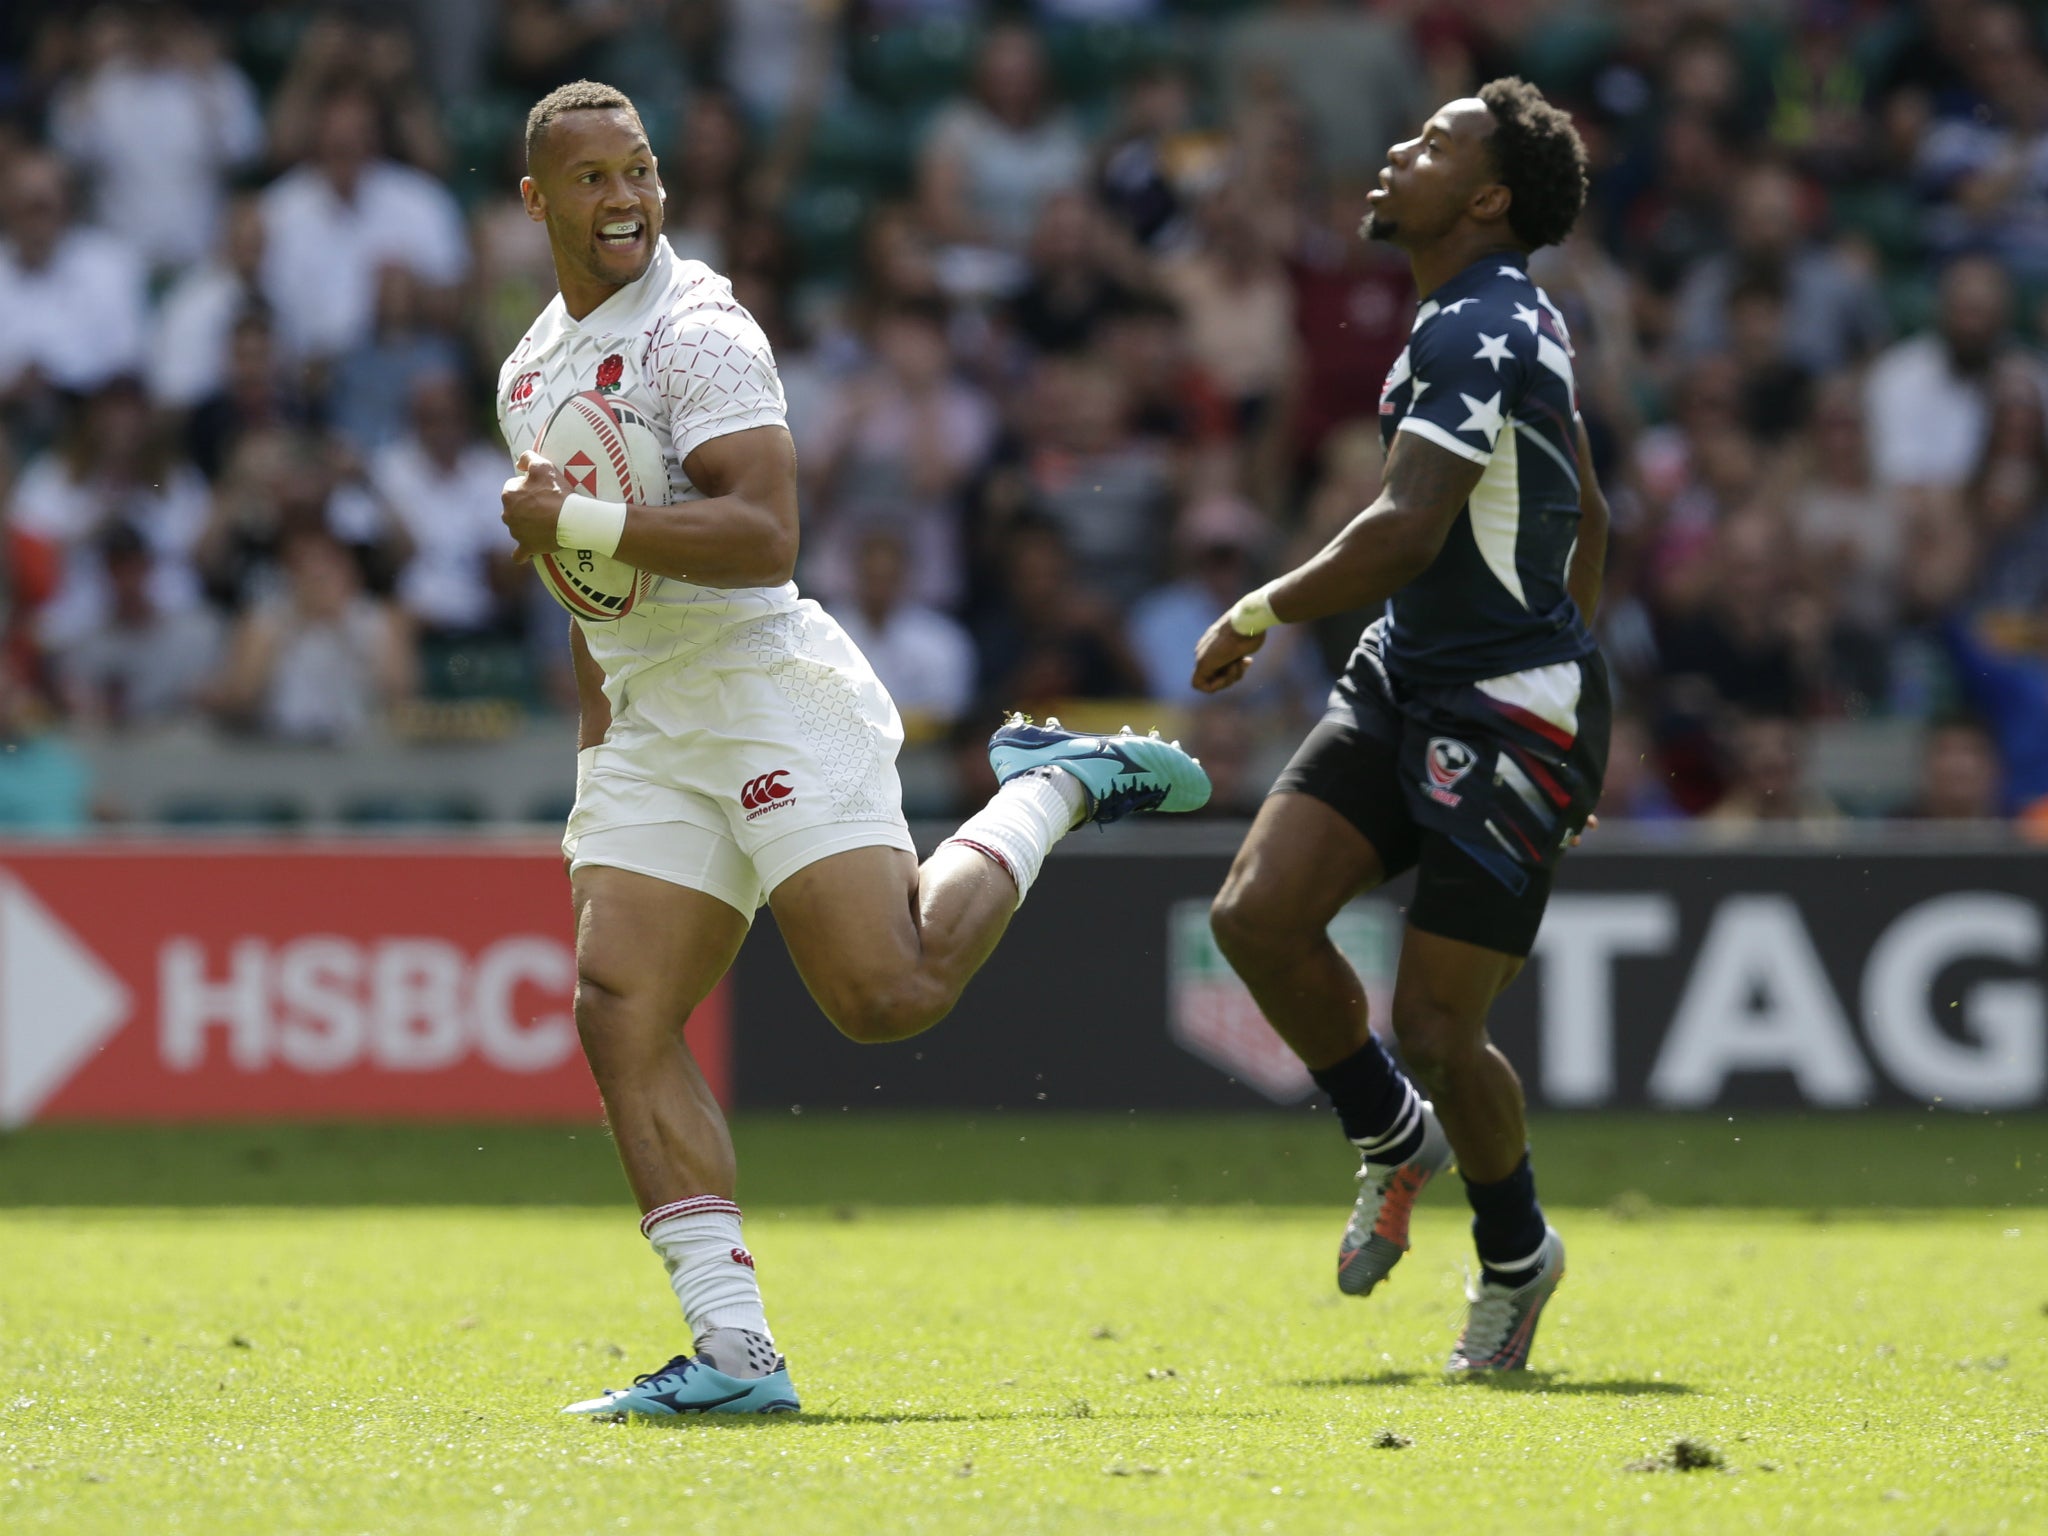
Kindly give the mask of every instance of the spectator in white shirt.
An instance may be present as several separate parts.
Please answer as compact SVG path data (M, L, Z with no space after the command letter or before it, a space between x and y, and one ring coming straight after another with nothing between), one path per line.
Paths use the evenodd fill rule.
M376 452L370 476L379 495L409 537L413 552L399 572L395 596L426 633L473 634L492 628L501 614L500 593L511 590L515 577L501 520L501 496L505 475L504 455L477 436L462 383L453 373L441 372L421 376L410 393L412 433Z
M936 735L966 712L971 698L976 666L973 644L960 624L940 612L906 602L908 559L902 537L893 529L874 528L863 536L857 548L852 599L835 606L833 612L888 689L914 738Z
M1883 484L1944 488L1963 486L1978 464L1989 427L1991 381L2000 364L2012 365L2010 282L2000 264L1987 257L1966 257L1954 262L1943 275L1935 328L1899 342L1877 356L1866 380L1866 415L1877 477Z
M380 157L377 100L359 89L341 86L320 107L312 157L272 185L264 194L265 238L263 283L288 351L305 358L327 360L367 340L373 325L379 268L389 263L406 266L443 305L468 272L469 254L466 232L456 201L442 185L418 171Z
M45 152L19 154L5 177L6 241L0 244L0 397L20 400L48 387L76 393L89 392L142 366L146 312L146 272L135 252L115 235L69 224L67 176L61 162Z
M13 490L8 517L15 528L44 542L60 554L58 588L36 614L38 636L47 647L62 647L92 633L107 621L111 596L98 542L105 529L122 522L139 534L152 554L151 598L161 611L178 612L197 605L201 595L195 552L209 520L210 502L205 481L190 464L176 457L160 424L153 421L138 380L115 380L76 410L61 445L31 461Z
M275 740L328 744L358 738L371 729L388 706L412 695L416 679L416 661L408 627L399 611L363 592L357 564L345 545L319 526L301 525L286 535L281 552L284 585L241 619L232 639L226 668L211 693L211 702L231 721L251 724Z
M880 316L873 329L875 364L840 388L805 445L812 453L809 483L817 512L815 541L808 555L806 582L829 595L844 592L852 585L853 548L865 528L886 523L902 531L911 557L909 596L918 603L954 608L965 594L965 555L960 496L992 448L999 424L994 406L982 392L954 373L948 353L944 309L935 303L902 303Z
M943 240L962 245L991 247L1017 255L1024 251L1045 200L1057 191L1081 185L1088 171L1088 145L1075 121L1051 102L1042 48L1030 29L1006 24L990 32L976 65L974 95L945 106L931 127L920 165L920 194L927 220Z
M187 270L165 294L153 335L147 376L152 401L168 410L190 410L226 384L231 337L237 320L246 312L263 306L260 283L264 244L263 214L259 199L244 194L229 205L217 254Z
M94 12L84 34L92 65L58 92L50 128L55 148L89 174L94 217L101 227L122 232L153 267L178 268L204 256L214 242L228 173L256 158L263 145L263 125L251 83L234 65L221 58L216 39L199 21L170 7L107 8Z
M73 719L119 727L159 724L194 711L219 664L223 630L216 614L203 605L165 612L152 595L154 560L144 537L125 523L115 523L98 540L98 553L106 574L111 601L103 624L57 655L57 672L65 704Z

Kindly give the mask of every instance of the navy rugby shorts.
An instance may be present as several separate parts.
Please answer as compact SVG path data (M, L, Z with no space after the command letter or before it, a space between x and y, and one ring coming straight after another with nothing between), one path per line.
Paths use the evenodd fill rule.
M1317 724L1274 784L1274 791L1310 794L1345 816L1377 850L1388 879L1414 867L1419 873L1408 920L1416 929L1525 958L1540 926L1557 862L1597 803L1606 764L1611 705L1605 665L1598 654L1463 685L1414 685L1396 679L1385 669L1378 624L1368 629Z

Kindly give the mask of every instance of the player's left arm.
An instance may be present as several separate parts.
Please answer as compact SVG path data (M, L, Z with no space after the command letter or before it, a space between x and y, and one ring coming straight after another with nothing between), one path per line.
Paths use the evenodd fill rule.
M1596 477L1588 435L1583 420L1576 422L1576 451L1580 490L1580 518L1578 534L1566 578L1567 587L1584 620L1590 627L1596 616L1601 593L1610 520L1609 507Z
M1311 559L1253 595L1267 605L1267 623L1297 623L1380 604L1427 569L1441 549L1451 527L1484 472L1486 463L1450 451L1417 432L1396 432L1379 497ZM1244 634L1235 608L1214 622L1198 645L1192 686L1203 692L1216 692L1237 682L1264 641L1264 628Z
M792 578L799 540L795 446L785 426L765 424L702 441L684 460L684 470L704 499L663 506L628 503L614 557L641 570L715 588L776 586ZM523 479L507 483L504 521L519 543L519 559L529 559L558 547L561 506L570 489L557 466L529 451L517 463Z

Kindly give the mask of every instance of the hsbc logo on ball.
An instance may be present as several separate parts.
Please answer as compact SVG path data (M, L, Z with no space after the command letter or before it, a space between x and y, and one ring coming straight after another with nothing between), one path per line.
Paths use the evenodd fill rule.
M741 789L739 798L743 807L749 813L746 819L752 821L793 801L795 791L786 783L790 769L772 771L748 781Z
M586 494L593 494L597 489L596 468L595 463L585 451L579 450L562 465L566 482L577 491Z

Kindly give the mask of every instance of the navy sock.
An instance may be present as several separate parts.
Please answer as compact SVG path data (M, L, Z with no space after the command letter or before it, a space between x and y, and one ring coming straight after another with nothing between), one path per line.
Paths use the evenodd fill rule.
M1424 1135L1418 1098L1407 1079L1375 1037L1370 1037L1356 1053L1326 1068L1310 1072L1317 1085L1331 1100L1346 1136L1375 1162L1399 1164L1418 1152Z
M1472 1228L1475 1244L1486 1278L1500 1284L1521 1285L1534 1277L1533 1262L1545 1241L1546 1223L1537 1199L1530 1158L1526 1152L1512 1173L1498 1182L1483 1184L1465 1180L1467 1199L1474 1213Z

